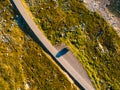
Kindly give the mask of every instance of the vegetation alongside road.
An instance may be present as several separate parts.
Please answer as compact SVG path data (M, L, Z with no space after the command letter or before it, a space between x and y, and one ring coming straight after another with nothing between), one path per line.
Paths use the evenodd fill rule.
M35 0L31 3L30 0L26 0L26 1L29 6L31 11L36 19L35 20L38 25L42 28L46 35L53 45L55 45L64 42L79 59L87 71L95 86L98 90L115 89L115 90L120 88L120 76L119 78L120 73L119 68L120 70L120 41L119 43L120 38L117 34L102 17L95 12L92 12L85 8L85 6L78 0L50 0L52 1L46 0Z
M77 88L72 84L67 80L67 78L59 71L61 70L57 68L57 66L52 63L51 58L47 56L40 46L35 42L33 40L28 34L29 29L28 28L22 20L16 13L10 3L9 0L0 0L0 90L40 90L38 89L47 90L54 90L58 89L61 90L65 89L70 90L74 90ZM19 27L18 25L19 23Z

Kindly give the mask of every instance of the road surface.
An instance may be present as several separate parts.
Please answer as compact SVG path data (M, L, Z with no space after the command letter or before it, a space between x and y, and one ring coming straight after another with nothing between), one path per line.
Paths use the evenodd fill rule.
M57 58L56 55L58 53L57 49L53 46L52 45L49 41L39 29L35 23L31 18L25 9L20 0L12 0L14 4L24 19L30 28L36 36L44 46L45 48L46 46L46 48L50 53L62 66L63 67L64 67L67 72L82 86L85 90L95 90L81 75L75 70L76 69L72 67L66 59L61 56L60 58Z

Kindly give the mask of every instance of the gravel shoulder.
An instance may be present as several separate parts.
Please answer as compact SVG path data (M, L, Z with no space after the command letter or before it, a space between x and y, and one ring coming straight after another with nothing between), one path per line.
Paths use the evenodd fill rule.
M91 80L88 75L83 66L75 56L71 51L69 51L64 55L62 56L68 61L72 68L73 66L77 72L88 82L91 86L93 86L91 82ZM65 44L61 44L54 47L59 51L63 49L64 48L68 48Z

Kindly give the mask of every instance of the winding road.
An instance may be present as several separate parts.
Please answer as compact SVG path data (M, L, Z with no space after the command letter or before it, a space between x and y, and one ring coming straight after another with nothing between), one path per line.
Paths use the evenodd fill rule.
M56 55L58 52L58 50L53 46L52 45L50 42L39 29L35 23L31 18L22 4L20 0L12 0L12 1L22 16L30 28L36 36L44 46L45 48L46 46L46 48L55 59L60 63L62 67L64 67L67 72L82 86L85 90L96 90L93 88L94 87L90 85L80 74L76 71L74 67L73 68L65 58L61 56L62 57L57 58Z

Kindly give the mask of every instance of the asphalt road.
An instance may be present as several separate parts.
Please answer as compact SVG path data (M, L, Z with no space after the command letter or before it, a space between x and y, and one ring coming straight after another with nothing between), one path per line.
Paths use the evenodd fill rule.
M60 58L57 58L56 55L58 53L57 49L53 46L52 45L49 41L39 29L32 19L31 18L23 6L20 0L13 0L13 2L24 19L33 32L44 46L45 48L46 46L46 48L57 61L65 68L68 73L69 71L69 73L82 87L86 90L95 90L81 75L76 71L74 67L72 67L66 59L61 56Z

